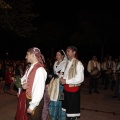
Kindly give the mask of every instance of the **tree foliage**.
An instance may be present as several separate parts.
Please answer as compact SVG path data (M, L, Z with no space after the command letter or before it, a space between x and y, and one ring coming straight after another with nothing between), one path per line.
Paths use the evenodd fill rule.
M1 7L0 14L1 14L0 19L0 24L2 29L8 29L12 31L14 31L20 36L25 37L29 37L33 31L35 31L37 28L32 23L35 18L39 16L39 14L33 12L32 8L33 6L32 2L29 0L16 0L10 1L7 3L4 1L0 0L1 2L0 1L1 6L0 9ZM7 8L9 9L4 9Z
M12 7L7 3L3 0L0 0L0 9L12 9Z

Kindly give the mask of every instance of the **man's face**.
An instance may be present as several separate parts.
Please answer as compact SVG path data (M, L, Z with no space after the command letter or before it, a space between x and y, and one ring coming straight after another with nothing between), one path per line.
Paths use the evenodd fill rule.
M72 59L74 57L76 52L70 49L68 49L66 50L66 54L68 58L68 59Z
M112 60L112 56L109 56L108 59L110 62Z
M32 63L32 58L33 60L34 54L33 53L27 52L26 54L26 58L25 56L26 60L27 63Z
M96 61L97 61L97 57L95 56L93 56L93 60Z

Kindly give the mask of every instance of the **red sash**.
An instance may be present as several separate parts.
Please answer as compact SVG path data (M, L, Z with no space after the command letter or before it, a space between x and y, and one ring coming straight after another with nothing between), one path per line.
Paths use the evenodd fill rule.
M64 86L64 90L70 92L77 92L79 90L79 86L69 87L69 84L65 84Z

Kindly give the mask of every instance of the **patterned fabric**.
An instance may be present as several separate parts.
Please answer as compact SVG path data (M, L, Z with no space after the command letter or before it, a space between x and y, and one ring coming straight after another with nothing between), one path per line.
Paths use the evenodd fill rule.
M42 112L42 120L48 120L49 116L49 112L48 108L50 101L50 99L48 93L47 87L45 88L44 97L44 104Z
M68 77L68 79L74 78L76 76L77 72L76 67L78 63L78 60L74 58L71 66L69 70ZM67 61L66 67L65 70L67 67L68 63Z
M50 120L66 120L66 112L62 110L62 101L59 101L59 97L57 101L50 101L49 110L50 116ZM61 85L60 84L59 89L60 92L63 91L63 86Z
M59 92L59 78L54 78L56 79L52 78L52 81L51 79L50 83L48 87L48 91L50 98L50 100L55 101L57 101Z

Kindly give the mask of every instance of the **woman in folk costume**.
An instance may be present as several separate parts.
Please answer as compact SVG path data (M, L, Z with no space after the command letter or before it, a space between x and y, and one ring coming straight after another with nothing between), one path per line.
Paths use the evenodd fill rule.
M21 79L22 88L27 92L25 92L26 98L26 109L28 120L42 120L42 114L44 99L43 101L43 96L45 88L45 82L47 77L47 73L45 69L44 68L44 57L41 53L39 49L35 47L28 49L26 56L27 63L30 63L30 67L26 70L26 72L22 78ZM23 116L22 114L21 117ZM20 119L22 120L22 118Z
M50 103L49 108L50 116L50 120L65 120L66 118L66 114L63 110L62 112L62 101L60 99L60 94L61 94L63 90L63 86L60 83L60 79L63 75L64 70L63 69L65 66L67 58L63 50L59 50L58 52L57 50L56 56L56 60L53 66L53 70L54 74L52 79L49 85L48 90L50 97Z

